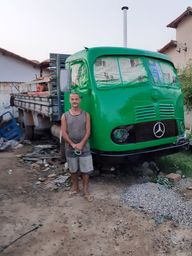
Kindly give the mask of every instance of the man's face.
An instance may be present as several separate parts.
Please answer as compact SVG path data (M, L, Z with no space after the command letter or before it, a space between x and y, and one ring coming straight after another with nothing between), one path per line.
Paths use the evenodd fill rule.
M79 107L80 102L80 98L78 94L73 93L71 94L70 95L70 100L71 106L75 108Z

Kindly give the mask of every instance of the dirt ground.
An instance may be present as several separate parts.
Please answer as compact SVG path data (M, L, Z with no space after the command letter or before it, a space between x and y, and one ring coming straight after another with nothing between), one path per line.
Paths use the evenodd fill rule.
M149 215L132 208L123 203L121 199L122 189L135 182L133 175L113 175L107 174L91 178L90 185L91 192L94 196L94 202L88 202L80 195L71 198L63 187L57 191L46 189L45 182L38 185L36 183L41 174L41 170L32 169L20 160L16 155L30 150L30 146L26 146L13 152L0 152L0 255L5 256L30 256L34 255L43 256L117 256L125 255L136 256L158 256L162 255L181 256L188 256L192 255L192 230L185 227L177 226L171 221L167 220L159 225L155 224L153 218ZM30 232L22 237L5 249L4 247L28 231Z

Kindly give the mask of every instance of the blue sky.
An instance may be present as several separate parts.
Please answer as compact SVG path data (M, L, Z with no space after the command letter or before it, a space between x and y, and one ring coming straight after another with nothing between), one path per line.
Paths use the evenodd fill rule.
M66 53L71 54L82 49L85 45L86 47L103 46L123 46L123 14L120 8L125 5L129 7L127 19L128 47L145 49L155 51L161 48L172 39L175 40L175 29L167 28L166 25L179 16L188 6L192 6L192 0L162 0L160 1L150 0L57 0L0 0L0 8L1 12L0 19L0 47L13 52L29 59L42 61L49 58L49 52Z

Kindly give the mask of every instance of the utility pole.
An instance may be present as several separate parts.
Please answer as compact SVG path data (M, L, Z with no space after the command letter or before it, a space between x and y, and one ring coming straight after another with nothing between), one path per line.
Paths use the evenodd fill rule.
M127 10L130 9L126 6L124 6L120 9L123 11L123 46L126 47L127 47Z

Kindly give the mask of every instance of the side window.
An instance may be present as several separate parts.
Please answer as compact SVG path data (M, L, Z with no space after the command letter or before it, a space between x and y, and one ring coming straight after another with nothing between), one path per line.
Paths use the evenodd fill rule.
M161 68L163 76L164 82L167 84L172 84L176 82L177 80L176 74L172 66L168 63L160 63Z
M152 75L153 79L156 84L162 83L163 82L163 78L161 70L161 69L159 64L160 63L154 60L149 60L149 68Z
M87 69L86 64L82 63L84 62L81 62L71 65L71 86L77 86L81 88L85 88L87 86L88 78L88 73Z
M164 61L150 60L148 61L149 65L149 68L152 75L153 79L156 84L160 86L167 85L174 85L177 81L177 76L175 71L173 67L170 63Z

